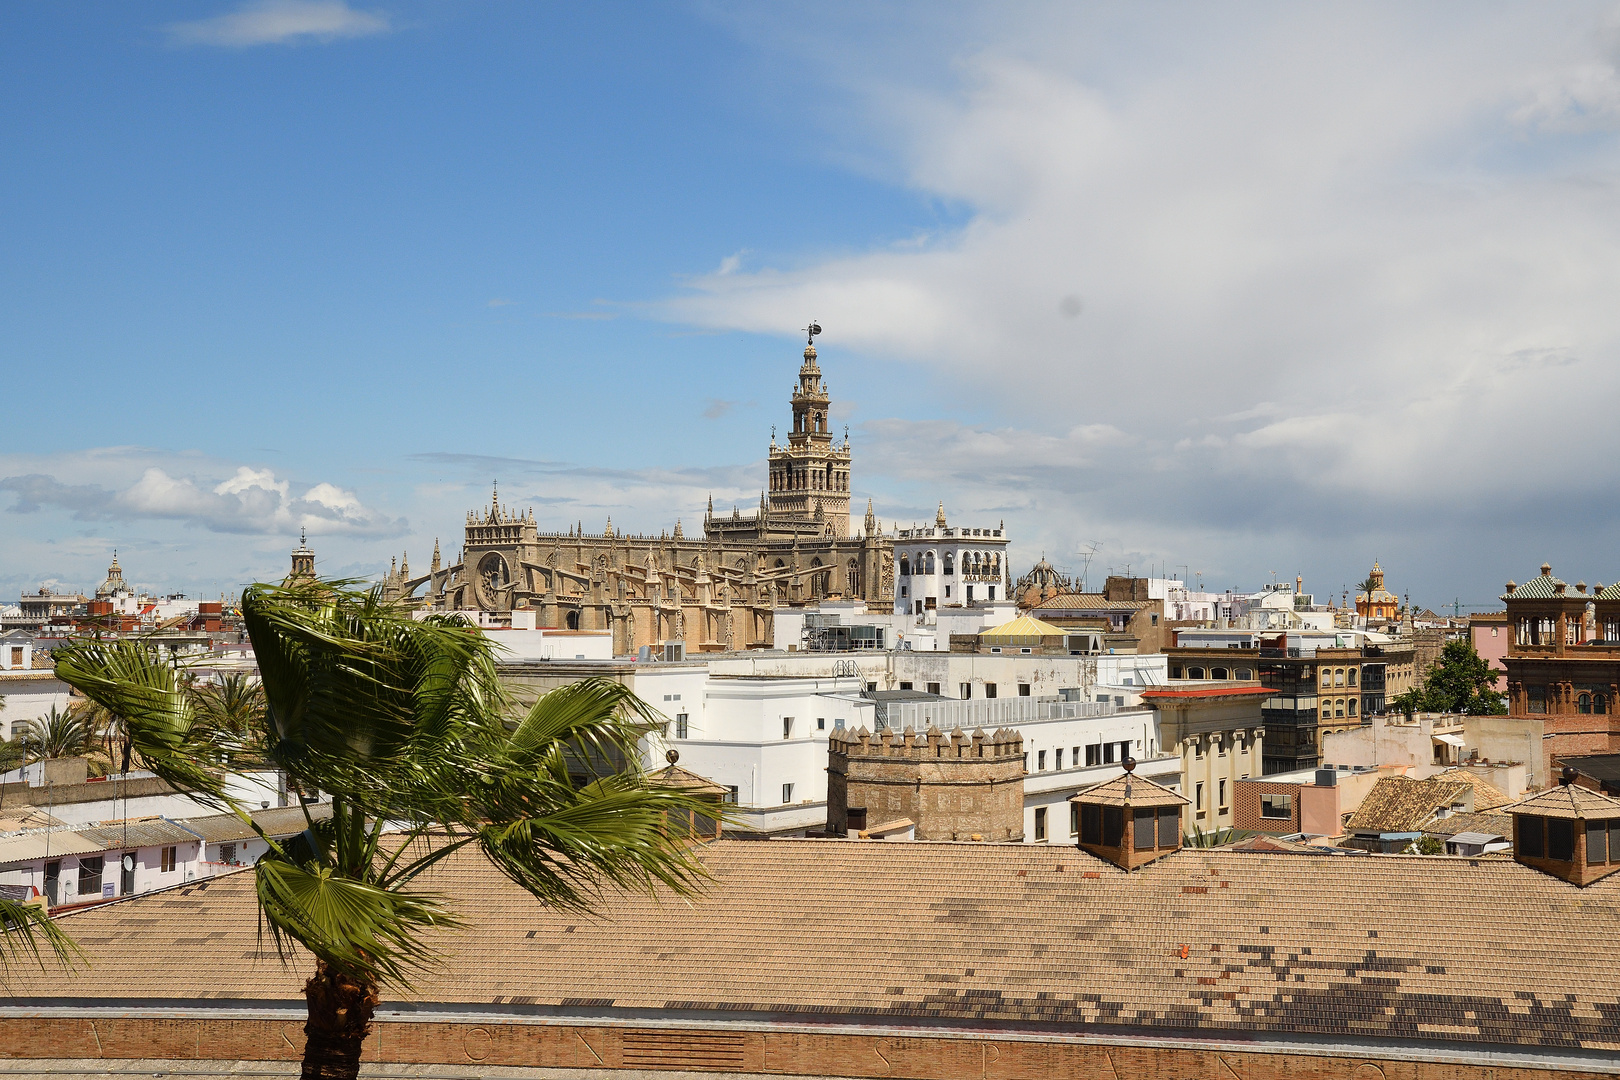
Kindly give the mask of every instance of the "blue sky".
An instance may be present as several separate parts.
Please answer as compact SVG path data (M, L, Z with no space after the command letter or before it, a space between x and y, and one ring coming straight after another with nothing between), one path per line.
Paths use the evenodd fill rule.
M1319 594L1358 580L1374 556L1420 601L1483 603L1547 558L1571 581L1620 578L1613 547L1617 436L1606 403L1620 390L1616 181L1620 39L1613 7L1204 7L459 4L280 0L256 3L13 5L0 12L0 375L0 592L94 585L115 546L131 579L156 588L212 593L279 573L302 524L330 573L374 573L402 549L424 564L436 536L448 547L492 480L549 526L692 527L710 491L720 505L756 501L770 424L781 424L805 320L820 319L822 363L857 450L855 485L886 521L922 519L941 498L955 516L1008 523L1020 562L1100 544L1096 567L1186 566L1223 588L1302 573Z

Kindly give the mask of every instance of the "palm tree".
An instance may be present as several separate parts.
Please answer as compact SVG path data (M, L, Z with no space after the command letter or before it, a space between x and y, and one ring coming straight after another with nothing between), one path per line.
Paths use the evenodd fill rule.
M82 709L71 707L61 711L53 704L46 713L25 722L26 737L30 753L35 760L82 756L93 747L98 733L91 717Z
M1367 615L1364 625L1370 627L1372 612L1372 599L1376 584L1373 578L1370 576L1358 584L1358 592L1365 594L1367 598Z
M330 792L333 812L291 842L273 843L255 870L260 909L284 957L296 942L313 954L316 968L304 987L307 1007L304 1077L354 1077L382 987L408 988L412 973L440 961L428 933L459 924L445 898L417 887L420 876L463 848L476 848L498 869L546 904L588 911L603 886L692 894L706 875L676 823L693 812L714 810L677 790L649 785L639 767L638 744L656 715L620 684L593 679L555 689L515 717L495 673L490 644L457 617L422 620L344 582L249 587L240 606L260 667L266 708L241 734L208 728L175 666L137 640L83 641L57 653L57 674L128 722L131 740L146 765L178 789L253 821L226 790L222 774L242 761L269 762L301 790Z
M266 704L265 692L262 686L241 673L233 673L225 676L219 684L194 685L192 692L199 723L229 739L238 740L249 737L262 725Z

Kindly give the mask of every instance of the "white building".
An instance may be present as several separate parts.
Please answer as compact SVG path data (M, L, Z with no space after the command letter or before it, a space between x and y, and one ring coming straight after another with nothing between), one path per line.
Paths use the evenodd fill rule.
M922 652L948 650L951 635L974 635L1018 618L1017 605L1009 599L976 601L971 606L940 608L918 614L896 611L871 612L861 600L822 601L818 607L777 609L773 616L775 649L785 651L816 649L818 637L836 638L832 643L845 651L871 651L900 650ZM843 633L818 635L816 631L835 626Z
M897 530L893 549L896 571L894 612L921 616L951 606L967 607L982 602L1005 601L1008 597L1005 559L1007 540L1004 528L949 527L942 502L932 526Z
M8 740L28 721L45 716L53 706L59 710L67 709L70 699L70 687L51 670L30 670L26 668L0 669L0 697L5 707L0 712L0 736Z

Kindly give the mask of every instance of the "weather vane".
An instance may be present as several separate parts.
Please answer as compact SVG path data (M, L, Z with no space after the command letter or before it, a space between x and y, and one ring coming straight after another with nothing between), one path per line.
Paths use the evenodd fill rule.
M807 328L804 328L808 335L808 340L807 344L813 345L813 341L814 337L821 333L822 329L817 322L812 320Z

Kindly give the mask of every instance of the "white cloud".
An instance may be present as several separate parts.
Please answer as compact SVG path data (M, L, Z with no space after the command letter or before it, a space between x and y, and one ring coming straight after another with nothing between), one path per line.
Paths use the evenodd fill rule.
M1361 6L1208 11L1167 22L1159 13L1059 6L1016 9L999 28L978 21L932 55L897 64L854 34L837 54L819 47L800 59L848 96L850 109L836 116L834 151L933 200L968 208L964 225L927 241L778 268L793 252L697 278L660 310L671 321L778 334L813 309L833 344L929 371L935 384L967 387L985 427L938 425L947 446L913 429L884 455L897 477L980 454L984 477L1034 478L1075 494L1070 518L1159 520L1143 542L1185 544L1170 524L1197 512L1229 531L1205 542L1236 565L1251 554L1252 524L1268 514L1372 543L1410 543L1409 515L1470 522L1525 497L1585 499L1620 482L1620 442L1607 407L1620 388L1620 142L1620 80L1611 25L1598 9L1409 8ZM1101 454L1073 432L1105 424L1127 450ZM1052 517L1030 517L1025 535L1050 527ZM1131 494L1166 505L1140 514ZM942 491L972 471L937 476Z
M341 0L256 0L233 11L201 20L172 24L167 28L174 41L184 44L241 47L269 44L299 44L368 36L387 32L392 28L388 16L379 12L356 10Z
M266 467L238 466L222 479L213 479L230 467L211 460L168 455L132 448L109 448L44 459L0 456L0 492L13 496L8 511L17 515L66 510L73 520L95 522L171 521L217 533L284 537L305 529L314 534L380 537L399 535L406 524L362 503L355 494L328 482L316 482L296 492L294 484Z

